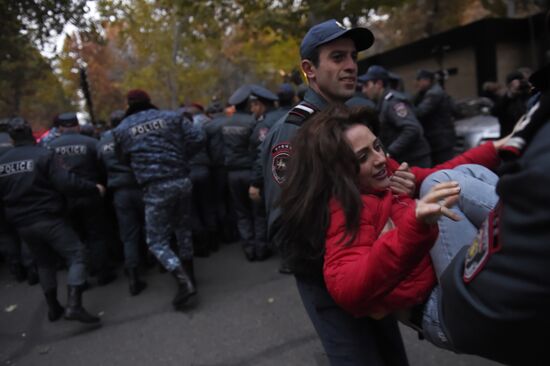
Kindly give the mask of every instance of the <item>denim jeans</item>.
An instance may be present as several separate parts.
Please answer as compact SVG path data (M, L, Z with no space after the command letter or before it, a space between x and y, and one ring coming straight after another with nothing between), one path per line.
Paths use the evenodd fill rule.
M451 209L460 216L461 220L457 222L443 216L438 220L439 236L430 252L431 258L438 281L446 268L460 249L471 244L483 222L498 202L498 197L495 188L498 178L493 172L479 165L470 164L459 166L451 170L442 170L434 173L427 177L422 184L420 191L421 197L427 194L432 186L438 183L450 181L457 181L461 188L459 202ZM432 292L425 305L422 324L425 338L439 347L452 349L452 343L448 338L439 317L440 295L439 285Z

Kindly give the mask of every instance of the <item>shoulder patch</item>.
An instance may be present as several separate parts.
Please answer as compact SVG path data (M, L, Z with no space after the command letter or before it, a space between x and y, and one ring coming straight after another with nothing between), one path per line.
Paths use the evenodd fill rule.
M404 102L397 102L393 107L394 110L397 115L398 116L402 118L406 117L408 113L408 109Z
M300 126L313 114L317 111L316 107L306 102L301 102L290 110L286 119L284 123L288 123Z
M289 142L284 142L276 145L271 149L272 161L272 165L271 167L273 179L280 185L284 182L288 164L290 157L291 146Z
M465 283L470 283L484 267L492 254L500 250L499 238L498 233L500 204L492 211L491 211L488 217L481 226L473 242L466 253L464 268L463 279Z

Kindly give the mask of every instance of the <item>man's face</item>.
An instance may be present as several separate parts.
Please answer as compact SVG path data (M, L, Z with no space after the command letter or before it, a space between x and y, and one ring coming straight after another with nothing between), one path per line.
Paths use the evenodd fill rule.
M330 102L343 102L352 97L355 91L357 75L357 52L353 40L346 38L340 38L319 47L319 63L317 67L310 62L306 70L304 69L309 80L312 88Z
M416 80L416 89L420 92L424 91L430 88L431 86L431 79L421 78Z
M259 100L251 100L250 103L250 110L253 115L257 119L262 116L265 112L266 110L266 106Z
M377 101L383 92L384 88L383 87L383 82L379 80L369 80L363 85L362 89L362 93L368 98L374 101Z

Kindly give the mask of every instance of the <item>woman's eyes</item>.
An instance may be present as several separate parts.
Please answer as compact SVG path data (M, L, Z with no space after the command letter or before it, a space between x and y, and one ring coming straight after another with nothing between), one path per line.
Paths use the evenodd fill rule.
M367 161L368 157L368 154L366 153L361 153L357 155L357 157L358 161L362 163Z

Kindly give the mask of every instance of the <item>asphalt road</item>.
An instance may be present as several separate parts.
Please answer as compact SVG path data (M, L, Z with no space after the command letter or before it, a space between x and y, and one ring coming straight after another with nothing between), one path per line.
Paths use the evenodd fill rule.
M0 270L0 365L70 365L75 366L126 365L232 366L329 365L326 356L301 304L292 276L278 274L276 257L261 263L247 263L237 244L225 246L211 257L196 259L196 268L199 293L195 306L184 312L173 312L170 302L175 290L175 283L169 274L152 269L144 276L150 286L141 294L134 298L128 294L126 280L121 273L117 281L104 287L94 287L84 294L84 303L90 312L102 315L102 325L97 327L61 320L51 324L46 317L47 310L39 286L32 287L12 281L4 266ZM474 356L457 355L437 348L424 341L419 341L415 333L406 328L402 329L411 366L491 366L499 365ZM60 299L65 302L64 274L59 273Z

